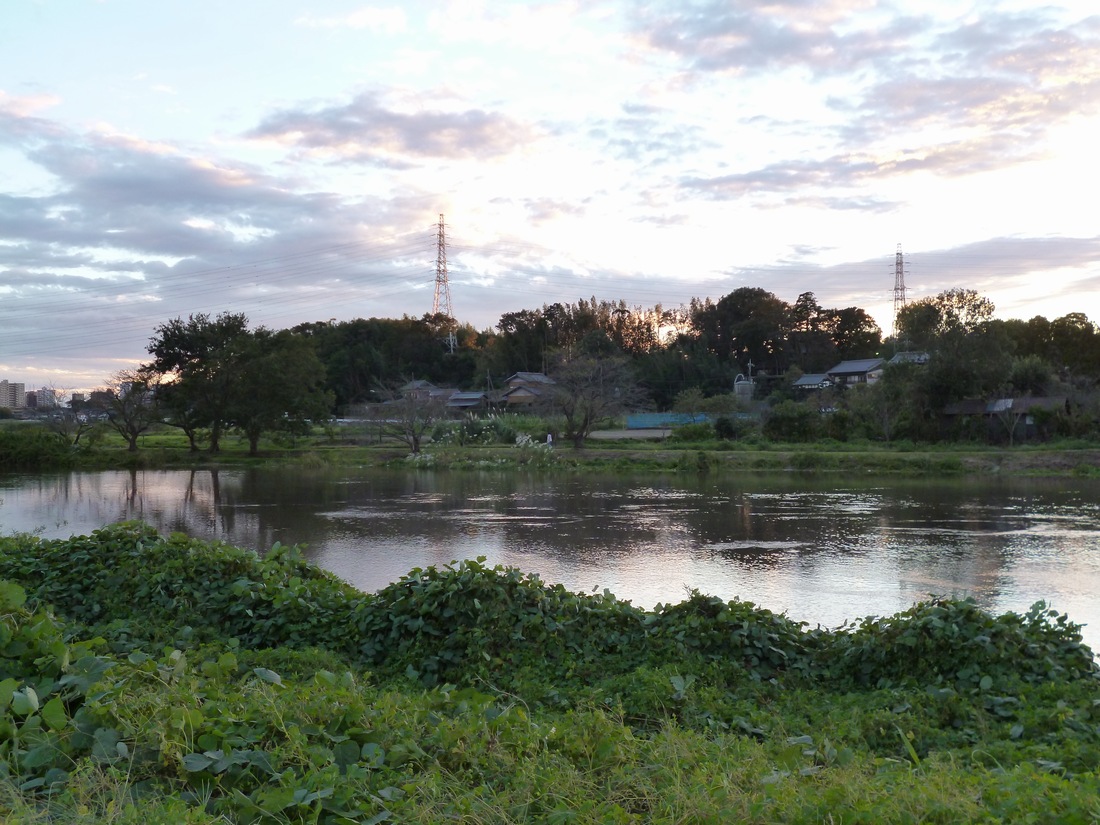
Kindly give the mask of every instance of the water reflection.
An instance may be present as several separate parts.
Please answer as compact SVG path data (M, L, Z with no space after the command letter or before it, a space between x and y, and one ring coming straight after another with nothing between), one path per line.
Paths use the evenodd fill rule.
M692 588L726 598L740 597L803 620L832 626L861 615L893 613L930 594L972 595L991 610L1023 610L1043 598L1079 622L1088 622L1089 643L1100 648L1100 608L1094 605L1100 579L1100 486L1094 482L1016 479L996 482L846 480L756 476L740 478L571 476L550 478L516 473L404 473L294 470L105 472L0 477L0 530L39 530L49 537L86 533L112 521L139 517L165 532L176 531L263 550L277 542L306 544L311 559L364 590L376 590L414 568L484 555L491 564L511 564L578 591L607 589L642 606L679 601Z

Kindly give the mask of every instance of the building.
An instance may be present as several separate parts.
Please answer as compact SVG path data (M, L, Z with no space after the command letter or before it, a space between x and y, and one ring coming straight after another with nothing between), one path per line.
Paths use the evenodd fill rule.
M516 372L505 381L507 389L502 393L502 398L507 407L522 407L534 405L540 398L544 397L549 389L555 382L543 373L525 372Z
M12 383L3 378L0 382L0 406L11 409L22 408L26 407L26 393L25 384L21 383Z
M832 386L832 381L826 373L816 374L806 373L794 382L792 386L797 389L804 390L810 390L825 389Z
M878 358L843 361L831 369L827 373L828 378L838 385L849 385L865 383L873 384L882 376L884 368L884 360Z
M56 408L59 404L58 393L48 387L44 387L28 393L28 403L32 397L34 399L33 406L42 409Z

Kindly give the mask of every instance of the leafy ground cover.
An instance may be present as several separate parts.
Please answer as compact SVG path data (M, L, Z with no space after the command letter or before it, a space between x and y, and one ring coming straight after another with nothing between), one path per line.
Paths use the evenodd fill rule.
M221 822L340 823L423 822L1095 823L1100 821L1100 689L1094 659L1074 623L1039 604L1024 615L992 616L968 601L930 600L896 616L862 619L837 630L814 629L746 602L726 602L700 594L647 612L606 594L578 595L513 569L489 568L478 562L415 571L376 594L362 594L301 560L294 548L276 547L262 559L248 551L125 523L64 541L12 535L0 541L0 816L6 822Z

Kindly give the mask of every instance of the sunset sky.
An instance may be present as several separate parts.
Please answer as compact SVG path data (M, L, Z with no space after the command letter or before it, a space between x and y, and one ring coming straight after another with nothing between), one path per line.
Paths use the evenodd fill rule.
M810 290L825 307L862 306L890 332L896 245L904 249L911 300L960 286L988 295L1002 318L1083 312L1100 321L1100 11L1093 0L1067 2L811 0L496 2L407 2L379 6L341 0L5 0L0 7L0 377L34 386L87 390L143 359L155 325L191 313L245 312L253 323L279 329L305 321L422 315L432 310L438 215L446 215L453 314L479 328L493 327L504 312L591 297L666 308L756 285L790 301Z

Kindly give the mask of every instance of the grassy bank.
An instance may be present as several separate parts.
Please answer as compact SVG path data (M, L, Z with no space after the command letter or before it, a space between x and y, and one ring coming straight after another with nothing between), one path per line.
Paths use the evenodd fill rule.
M809 627L741 601L727 603L698 594L682 603L644 611L606 594L581 596L513 570L471 564L416 571L375 595L360 594L281 547L264 557L127 523L71 540L0 539L0 660L0 815L7 822L406 822L1095 823L1100 814L1100 693L1093 658L1071 621L1039 606L1024 615L989 616L967 601L932 601L893 617L867 619L833 632Z
M102 434L91 443L75 448L62 445L35 425L0 426L0 466L9 469L144 469L214 467L257 467L291 464L305 466L398 466L470 469L522 467L569 472L590 469L635 472L709 473L785 471L822 474L945 475L1010 475L1100 477L1100 446L1083 440L1000 448L972 444L915 445L907 442L893 444L823 441L806 444L780 444L762 440L693 442L677 440L593 439L580 451L562 444L550 450L538 441L524 445L429 443L421 455L410 458L408 449L398 441L372 443L343 431L318 432L291 440L263 441L260 456L250 456L244 439L225 437L220 452L191 451L184 436L166 427L141 437L139 451L130 453L118 435Z

